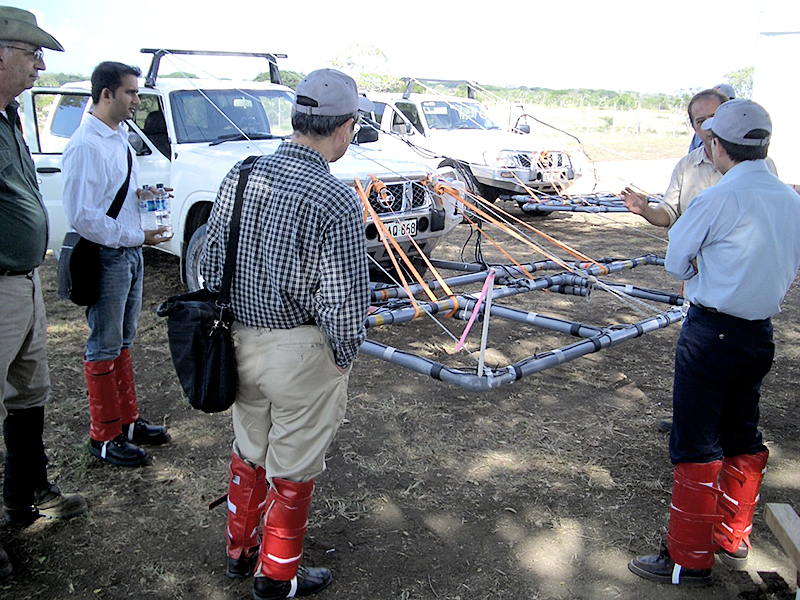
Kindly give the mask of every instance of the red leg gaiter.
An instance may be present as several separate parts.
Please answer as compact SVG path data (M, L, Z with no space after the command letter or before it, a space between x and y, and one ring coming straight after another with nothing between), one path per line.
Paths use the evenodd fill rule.
M114 361L84 361L84 372L87 385L91 423L90 428L90 439L102 442L111 440L121 434L119 409Z
M314 480L299 483L273 477L272 485L267 496L267 504L260 553L260 563L257 570L267 577L280 581L289 581L295 576L303 555L303 542L307 524L307 518L314 487Z
M119 402L119 409L121 422L123 426L132 424L138 419L138 404L136 395L131 356L128 348L123 348L118 356L114 361Z
M708 463L680 463L675 465L667 544L670 556L675 563L687 569L708 569L713 567L715 559L714 555L717 548L714 542L714 527L724 518L718 512L718 503L721 493L717 486L719 474L722 464L721 460Z
M746 454L723 458L720 479L720 488L723 494L722 503L727 512L723 521L716 528L715 539L721 548L732 553L738 550L742 541L750 548L749 534L752 529L752 521L755 509L759 499L759 491L766 468L769 452L767 450L754 454Z
M266 471L262 466L253 467L233 452L229 472L227 535L227 548L228 556L235 559L252 556L258 549L258 530L266 505L267 490Z

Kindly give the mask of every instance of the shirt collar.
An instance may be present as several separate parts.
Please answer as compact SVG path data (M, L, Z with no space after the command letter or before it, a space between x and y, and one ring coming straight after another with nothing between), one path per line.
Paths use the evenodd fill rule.
M736 164L728 170L722 178L728 180L741 176L760 171L769 172L766 160L762 159L757 160L750 160L741 162Z
M691 158L691 164L694 166L698 166L704 162L716 168L712 160L706 155L704 146L702 145L696 149L692 151L696 155Z
M322 154L308 146L289 141L283 141L275 153L278 154L317 163L330 172L330 166L328 161Z
M98 118L91 113L87 113L84 119L92 129L103 137L109 138L115 136L119 136L126 137L122 129L122 122L116 130L113 130Z

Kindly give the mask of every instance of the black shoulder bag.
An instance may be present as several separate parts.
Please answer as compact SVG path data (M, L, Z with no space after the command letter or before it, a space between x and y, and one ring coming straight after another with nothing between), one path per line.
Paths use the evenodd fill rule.
M231 332L233 317L230 300L230 290L234 274L244 191L256 155L244 160L240 168L221 284L219 293L205 288L169 298L157 307L157 315L167 317L168 339L171 355L178 378L191 406L207 413L222 412L234 404L238 380L237 368Z
M68 232L63 241L58 262L57 274L58 294L61 298L68 299L80 306L93 306L99 298L100 260L99 252L100 245L84 238L76 232ZM116 195L106 215L115 220L118 216L128 192L132 167L132 157L129 148L127 153L128 167L126 178Z

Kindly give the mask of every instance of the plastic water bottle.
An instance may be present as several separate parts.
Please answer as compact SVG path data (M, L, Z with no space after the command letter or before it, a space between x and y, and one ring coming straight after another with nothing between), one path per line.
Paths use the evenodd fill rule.
M171 210L169 194L163 183L159 183L156 187L155 198L156 208L155 212L156 228L166 227L168 229L160 236L169 238L172 234L171 219Z
M156 218L156 198L149 185L143 185L142 190L139 196L139 206L140 220L142 229L146 231L150 230L154 230L158 228Z

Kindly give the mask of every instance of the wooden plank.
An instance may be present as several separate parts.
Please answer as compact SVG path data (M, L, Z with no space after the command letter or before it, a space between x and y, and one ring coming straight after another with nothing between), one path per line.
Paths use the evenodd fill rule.
M767 503L766 507L765 518L766 522L797 569L800 571L800 518L794 510L791 505L783 503Z

